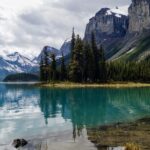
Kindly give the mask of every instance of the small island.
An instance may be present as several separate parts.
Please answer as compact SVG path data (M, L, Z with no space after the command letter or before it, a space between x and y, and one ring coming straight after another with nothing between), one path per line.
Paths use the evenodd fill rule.
M144 87L150 87L150 83L146 83L134 82L116 82L100 83L79 83L69 82L65 81L67 82L58 82L44 83L40 83L36 84L36 86L48 88L63 88L61 89L65 88L63 89L72 88L129 88Z
M16 74L12 74L7 76L3 81L6 82L28 82L39 81L39 77L38 76L34 74L22 73L18 73Z
M146 59L141 61L125 61L121 59L117 59L112 61L108 61L104 51L103 45L98 46L96 42L96 38L94 32L92 33L90 42L84 41L80 36L75 34L74 30L73 28L71 43L70 52L71 52L67 58L67 61L62 52L62 57L57 61L55 54L48 52L48 46L44 47L43 52L41 59L40 66L40 75L39 73L41 84L38 85L42 87L61 88L80 88L93 87L91 88L100 87L115 87L119 88L124 87L150 87L150 60Z

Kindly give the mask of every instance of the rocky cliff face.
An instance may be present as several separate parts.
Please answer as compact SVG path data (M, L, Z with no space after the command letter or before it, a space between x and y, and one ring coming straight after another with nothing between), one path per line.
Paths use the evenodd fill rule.
M85 33L85 39L86 41L90 41L91 40L91 36L92 32L94 32L96 37L96 40L97 44L100 44L108 40L113 39L124 37L127 31L128 27L128 16L127 16L121 12L118 8L115 9L103 8L95 15L96 16L90 19L88 24L87 25Z
M150 0L132 0L132 3L129 8L129 33L133 33L137 32L139 33L143 32L144 29L150 29Z
M150 39L149 41L150 35L150 0L132 0L132 2L128 10L129 16L129 24L128 33L120 45L122 45L115 54L111 56L111 60L118 58L126 60L129 60L134 61L132 60L139 61L144 60L148 58L150 58Z
M89 42L90 42L92 32L96 33L95 34L96 40L98 47L101 43L102 44L105 50L105 54L107 59L112 60L119 58L123 55L129 55L130 53L130 60L141 60L141 58L144 58L145 54L149 57L150 53L150 45L148 39L150 36L150 0L132 0L132 2L128 10L128 15L123 14L118 8L114 9L104 8L99 11L95 16L96 17L91 18L88 24L87 25L85 33L85 40Z

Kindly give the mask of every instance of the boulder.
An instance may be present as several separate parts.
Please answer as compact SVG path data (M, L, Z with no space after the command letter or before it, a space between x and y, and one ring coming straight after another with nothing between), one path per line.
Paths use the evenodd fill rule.
M15 139L12 144L15 148L23 147L29 143L24 139Z

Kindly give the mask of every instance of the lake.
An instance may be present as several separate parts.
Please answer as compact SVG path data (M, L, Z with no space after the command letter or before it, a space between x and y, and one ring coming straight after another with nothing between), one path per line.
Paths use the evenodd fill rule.
M102 125L107 125L120 122L128 122L136 120L142 118L146 117L150 117L150 88L101 88L57 89L40 88L34 87L30 85L20 84L0 84L0 145L10 143L13 139L18 138L35 138L40 137L57 135L70 132L72 135L70 140L74 140L79 135L76 135L76 129L79 130L83 129L96 127Z

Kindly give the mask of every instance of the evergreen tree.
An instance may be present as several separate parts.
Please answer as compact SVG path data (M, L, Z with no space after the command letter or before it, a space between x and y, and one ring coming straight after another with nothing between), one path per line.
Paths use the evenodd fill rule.
M44 48L44 60L45 66L48 66L49 64L49 55L47 50L47 46L45 47Z
M107 75L108 75L110 81L128 81L149 82L150 80L150 65L149 63L145 61L137 62L127 62L119 61L116 61L108 63Z
M49 80L49 55L47 51L47 47L44 47L44 58L41 58L45 60L43 60L44 62L44 81L48 82Z
M150 82L150 62L149 55L145 60L138 62L130 62L118 61L106 62L103 47L98 48L96 42L94 33L92 33L91 42L90 44L86 43L82 44L84 43L78 34L75 38L74 28L73 30L71 44L71 60L68 68L68 72L66 69L65 62L63 54L62 54L60 70L60 75L59 79L63 81L67 79L67 74L68 76L70 81L77 82L98 82L115 81L131 81L146 82ZM44 47L44 53L41 60L40 65L40 77L41 81L43 81L48 82L49 80L54 81L58 79L57 72L56 59L54 54L52 54L49 59L49 55L47 51L47 47ZM48 62L51 57L51 63Z
M40 65L40 81L43 81L41 82L45 81L44 74L44 63L42 58L41 56Z
M77 38L75 43L74 52L72 60L70 64L69 71L69 77L71 81L76 82L81 82L83 77L83 55L82 51L83 47L83 42L81 38L80 39L79 35L77 35Z
M99 73L100 77L99 77L101 82L106 82L107 80L107 73L106 62L105 58L104 51L103 47L101 46L99 51L100 55L100 59L99 63L100 67L99 65L100 69L99 71L101 72L99 72L100 74Z
M91 48L89 44L85 42L84 44L83 53L83 81L85 82L89 81L88 82L93 80L93 57Z
M60 70L61 68L60 73L60 80L63 81L67 79L67 72L65 64L64 56L62 52L61 65L61 66Z
M69 77L70 81L75 82L80 82L80 80L79 76L81 75L79 69L80 66L78 61L77 61L73 59L71 65L70 66L69 73Z
M100 62L100 53L97 47L96 42L95 36L94 32L92 32L91 43L92 52L93 58L93 64L94 62L93 67L94 67L93 70L93 74L94 76L93 81L96 82L94 81L99 81L100 67L99 60Z
M56 64L56 59L54 54L51 54L51 63L50 68L51 72L50 70L51 74L51 81L55 81L57 79L57 75Z
M72 33L71 46L71 59L73 59L74 52L75 42L76 41L75 36L74 28L73 27Z

